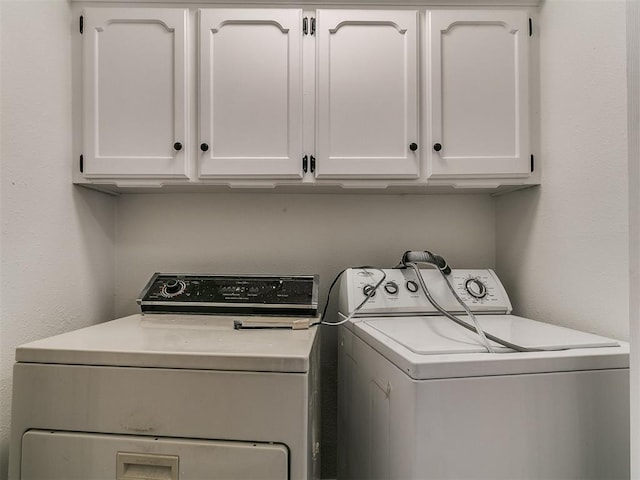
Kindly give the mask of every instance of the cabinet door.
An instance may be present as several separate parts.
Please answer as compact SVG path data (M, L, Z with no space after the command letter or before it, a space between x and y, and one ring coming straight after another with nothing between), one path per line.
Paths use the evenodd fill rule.
M200 177L283 177L300 178L302 174L302 84L301 34L302 11L293 9L202 9L200 13L200 94L199 101L200 135Z
M84 15L83 75L84 93L84 176L89 177L133 178L147 177L186 178L187 100L186 61L187 10L165 8L87 8Z
M530 172L528 54L528 14L524 11L503 10L473 11L458 10L454 11L434 11L427 14L430 18L431 118L430 177L451 177L470 178L527 176Z
M317 14L318 98L317 178L364 178L368 177L391 178L416 178L419 173L418 107L417 38L418 13L414 11L338 10L319 10Z

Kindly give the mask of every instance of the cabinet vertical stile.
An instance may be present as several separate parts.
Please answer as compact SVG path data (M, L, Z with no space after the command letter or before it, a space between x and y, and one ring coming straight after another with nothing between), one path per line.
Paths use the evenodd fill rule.
M83 173L86 178L138 179L143 178L187 179L187 88L187 36L188 10L181 8L86 8L83 18L83 148L84 164Z

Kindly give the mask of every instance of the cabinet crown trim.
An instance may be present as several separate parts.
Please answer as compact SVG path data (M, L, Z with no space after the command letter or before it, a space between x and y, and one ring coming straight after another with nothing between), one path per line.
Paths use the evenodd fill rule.
M396 3L392 0L331 0L323 3L318 0L253 0L251 1L241 1L232 4L234 8L265 6L277 7L282 6L309 6L313 8L325 8L349 6L354 7L387 7L391 8L414 7L450 7L454 6L471 7L503 7L507 6L522 7L538 7L543 0L403 0ZM202 0L198 2L191 0L69 0L73 3L92 4L96 3L105 4L154 4L181 5L199 7L210 5L230 6L230 0Z

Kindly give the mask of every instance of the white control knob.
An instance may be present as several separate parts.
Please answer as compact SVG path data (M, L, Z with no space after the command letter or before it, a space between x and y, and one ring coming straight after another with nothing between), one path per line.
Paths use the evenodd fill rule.
M485 284L480 280L476 278L471 278L466 280L465 284L465 288L468 293L473 297L477 299L483 299L487 294L487 288Z
M410 280L406 282L406 289L412 293L416 293L417 292L419 288L417 283L411 280Z
M370 297L370 298L375 296L375 286L371 284L368 284L363 287L363 292L365 296Z
M390 281L391 282L387 282L384 286L384 289L387 293L391 295L395 295L398 293L399 289L397 283Z

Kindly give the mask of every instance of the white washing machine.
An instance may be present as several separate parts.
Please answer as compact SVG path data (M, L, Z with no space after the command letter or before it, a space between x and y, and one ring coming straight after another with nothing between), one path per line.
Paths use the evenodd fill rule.
M490 270L454 270L450 276L454 289L471 308L485 332L520 345L541 350L530 352L516 352L491 342L497 352L489 354L476 335L436 312L423 294L413 270L383 270L387 278L356 314L339 328L338 411L338 479L383 479L400 480L463 479L596 480L629 478L629 346L623 342L511 315L511 304L497 276ZM366 292L382 278L380 270L350 269L343 274L340 285L339 318L343 320L363 302ZM421 270L421 275L439 304L462 319L466 317L437 270Z
M283 480L319 478L319 352L317 327L308 328L317 313L318 276L291 276L155 275L139 298L143 314L126 317L18 347L14 371L10 479L34 480L163 479L198 480L210 479Z

